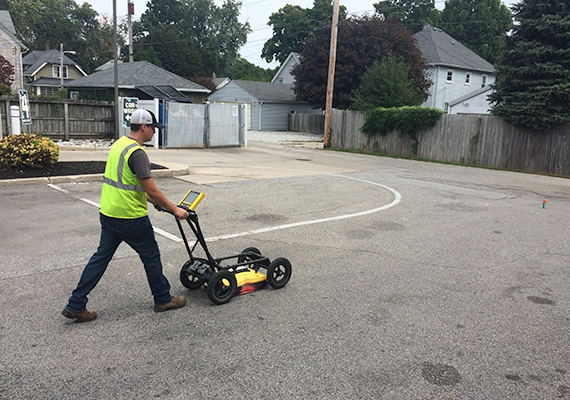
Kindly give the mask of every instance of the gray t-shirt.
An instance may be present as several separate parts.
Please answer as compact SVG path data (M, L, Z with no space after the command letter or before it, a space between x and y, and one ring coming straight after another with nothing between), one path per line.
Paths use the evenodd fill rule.
M129 158L128 165L131 170L137 177L140 180L147 178L152 177L149 158L145 151L141 149L138 149L133 152Z

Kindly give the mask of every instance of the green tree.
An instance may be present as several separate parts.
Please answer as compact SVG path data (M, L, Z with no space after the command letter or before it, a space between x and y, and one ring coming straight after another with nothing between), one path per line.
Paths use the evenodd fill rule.
M247 35L250 31L249 24L241 24L238 20L241 3L233 0L226 0L221 7L216 6L213 0L150 0L147 4L147 10L141 17L141 21L133 25L134 33L142 40L143 47L152 46L165 69L182 76L208 76L213 73L224 75L230 66L238 56L238 50L247 40Z
M0 56L0 83L9 87L12 83L14 80L14 68L12 64L1 55Z
M424 96L420 93L408 76L409 67L403 62L391 56L387 56L380 61L375 61L372 67L367 70L362 76L360 85L354 93L354 102L350 108L361 111L367 111L380 107L389 108L407 106L418 106L424 101Z
M561 123L570 121L570 46L570 3L566 0L553 0L546 2L542 0L523 0L513 7L516 23L512 35L507 40L502 63L498 65L494 92L488 97L493 103L492 114L505 118L509 122L522 127L538 131L543 131Z
M146 50L139 50L134 54L133 55L133 61L147 61L153 64L162 68L162 64L156 53L155 49L151 46Z
M242 80L251 81L266 82L270 82L273 77L278 70L278 68L272 69L265 69L254 64L240 57L235 62L229 69L228 73L228 77L234 80Z
M511 11L499 0L447 0L441 15L441 27L444 31L483 58L493 64L500 61L507 34L513 27Z
M261 56L264 59L268 62L276 61L283 63L291 52L300 52L303 48L307 40L314 37L314 31L331 23L333 12L332 0L314 0L313 4L313 8L304 9L299 6L287 5L275 13L271 14L267 25L273 26L273 36L264 45ZM339 21L346 19L346 7L341 6L339 12Z
M352 103L352 91L359 86L360 78L376 61L390 55L404 62L409 67L408 76L424 101L427 97L431 82L426 76L427 65L421 54L417 48L410 32L405 27L387 22L377 16L352 17L339 25L337 44L335 79L333 98L333 107L346 110ZM298 100L306 101L316 108L325 108L329 61L330 29L323 29L317 33L314 39L308 42L301 54L300 63L291 71L296 78L295 91Z
M412 33L416 33L422 30L424 24L435 24L439 19L439 12L435 6L435 0L421 0L417 1L409 0L385 0L375 4L374 5L376 13L383 15L385 19L394 19L398 20L406 26Z
M48 44L53 48L58 48L61 43L66 50L72 50L77 53L73 58L88 74L98 66L112 57L112 46L108 46L112 41L112 33L98 22L97 18L98 14L88 3L84 3L80 6L73 0L10 0L10 12L17 34L27 47L31 49L44 49Z

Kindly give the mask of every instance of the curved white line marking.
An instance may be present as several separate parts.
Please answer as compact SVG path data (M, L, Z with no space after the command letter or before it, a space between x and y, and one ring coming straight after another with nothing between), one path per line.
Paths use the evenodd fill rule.
M386 205L376 208L359 212L324 218L281 225L257 229L255 230L232 234L218 236L210 238L206 238L206 242L213 242L221 240L245 236L260 233L264 233L279 230L308 225L356 217L375 213L392 207L398 204L401 200L401 194L395 190L387 186L373 182L361 179L335 174L325 174L325 175L354 180L381 187L388 190L393 193L394 199L392 202Z
M301 226L305 226L320 223L356 217L370 214L382 211L397 205L401 200L401 194L395 190L387 186L362 179L336 174L331 174L323 173L319 175L338 177L353 180L381 187L391 192L394 196L394 200L389 204L376 208L359 212L324 218L281 225L257 229L255 230L219 236L205 239L208 242L213 242L221 240L274 231ZM158 228L153 227L154 232L171 240L179 243L183 241L182 239ZM307 172L302 170L277 168L271 167L265 167L249 166L246 168L275 169L303 172ZM232 165L217 166L207 165L194 165L190 166L225 167L245 168L244 166ZM99 208L99 204L90 200L83 198L79 199L95 207ZM48 184L48 186L65 193L69 192L53 184Z

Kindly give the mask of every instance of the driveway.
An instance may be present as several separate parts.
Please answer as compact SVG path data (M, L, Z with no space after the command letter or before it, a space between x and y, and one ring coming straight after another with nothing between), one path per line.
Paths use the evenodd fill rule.
M206 193L197 211L214 257L236 253L254 245L270 258L287 257L293 265L293 279L281 290L268 289L237 297L227 304L214 307L204 289L188 292L178 280L180 268L188 258L172 216L149 210L173 295L185 295L189 302L184 309L154 314L150 292L138 255L122 244L99 285L90 295L89 308L98 311L99 319L89 323L75 323L59 315L99 239L98 209L101 181L0 187L1 246L3 258L0 273L0 398L13 399L190 399L350 399L570 399L570 253L567 246L570 222L570 180L559 178L310 149L295 142L276 144L252 140L246 148L186 150L149 150L151 161L187 164L189 175L155 179L170 200L178 200L191 188ZM62 160L106 158L106 151L62 152Z

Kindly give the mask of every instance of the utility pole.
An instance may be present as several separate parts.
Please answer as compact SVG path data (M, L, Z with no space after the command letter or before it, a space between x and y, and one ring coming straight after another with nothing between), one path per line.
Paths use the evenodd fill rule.
M132 63L133 61L133 46L132 27L132 17L134 14L134 4L132 0L128 0L128 20L129 52L129 62Z
M331 37L330 50L329 65L326 102L324 136L324 147L330 147L330 132L331 118L334 84L334 79L336 59L337 31L338 33L339 5L339 0L334 0L333 11L333 15L331 29Z
M60 84L61 88L63 88L64 82L64 75L63 71L64 67L64 54L66 53L75 55L77 53L76 52L72 50L66 51L63 50L63 43L61 43L60 46Z
M117 37L117 0L113 0L113 51L114 55L113 59L114 75L114 92L115 114L115 137L116 139L120 138L120 125L119 114L118 93L119 95L118 86L118 70Z
M63 59L64 54L63 49L63 43L61 43L60 46L60 72L59 70L60 78L60 85L62 89L63 87L64 82L63 71L63 64L64 66Z

